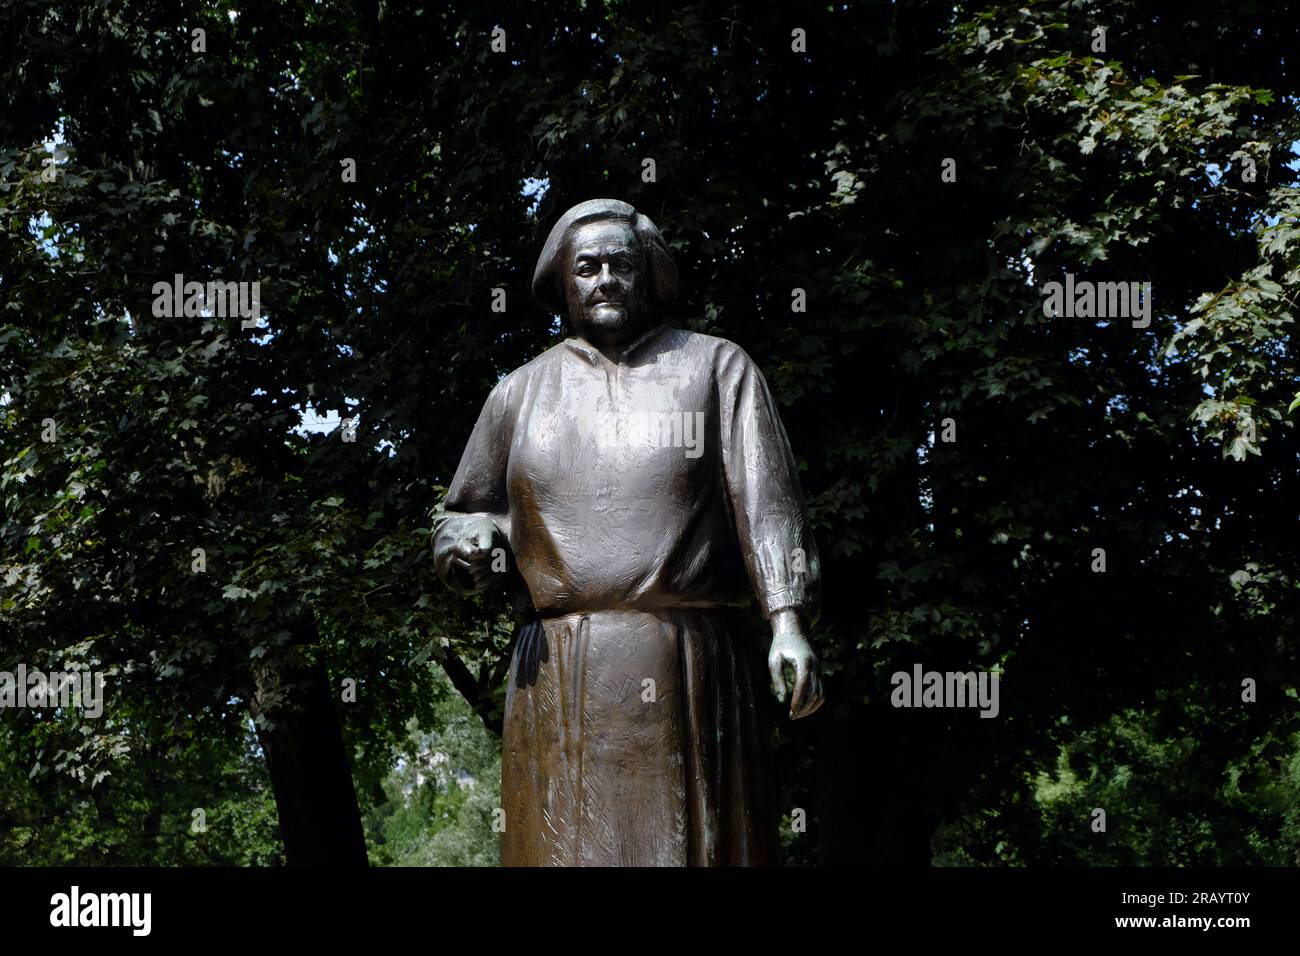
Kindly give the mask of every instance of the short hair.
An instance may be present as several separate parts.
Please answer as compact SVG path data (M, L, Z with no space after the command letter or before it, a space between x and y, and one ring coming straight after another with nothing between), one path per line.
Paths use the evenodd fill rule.
M594 222L606 221L623 222L629 224L644 258L649 289L647 300L652 306L666 306L675 301L678 291L678 274L670 251L660 231L648 217L639 213L628 203L613 199L595 199L579 203L565 212L551 229L537 263L532 282L532 291L539 302L550 311L568 317L563 282L572 235L578 226Z

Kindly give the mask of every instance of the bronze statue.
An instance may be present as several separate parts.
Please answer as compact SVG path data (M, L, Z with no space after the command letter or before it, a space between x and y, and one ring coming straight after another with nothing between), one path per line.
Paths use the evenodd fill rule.
M816 659L803 633L818 613L819 566L788 441L764 378L744 350L727 340L672 328L661 317L677 293L677 272L668 248L655 224L624 202L598 198L569 209L550 231L533 276L533 293L548 310L567 315L575 334L502 379L489 395L460 462L434 533L435 566L444 583L460 593L475 593L508 576L522 621L514 650L502 741L503 865L757 865L775 863L776 822L769 777L767 740L754 682L746 607L754 595L773 632L768 665L775 695L785 700L785 665L794 669L790 717L809 716L823 703Z

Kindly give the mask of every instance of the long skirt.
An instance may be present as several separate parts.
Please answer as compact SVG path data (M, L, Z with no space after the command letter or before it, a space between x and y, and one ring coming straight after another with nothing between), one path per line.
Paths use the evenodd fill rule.
M767 726L756 700L754 635L741 611L708 609L659 612L603 611L545 618L531 649L522 641L514 652L504 725L501 800L505 814L500 857L503 866L689 866L768 865L776 863L776 830Z

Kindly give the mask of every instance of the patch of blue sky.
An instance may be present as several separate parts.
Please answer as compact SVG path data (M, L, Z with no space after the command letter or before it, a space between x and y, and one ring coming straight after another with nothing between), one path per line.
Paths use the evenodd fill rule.
M550 187L549 178L524 178L522 194L526 197L532 197L534 201L527 210L527 216L535 216L542 200Z

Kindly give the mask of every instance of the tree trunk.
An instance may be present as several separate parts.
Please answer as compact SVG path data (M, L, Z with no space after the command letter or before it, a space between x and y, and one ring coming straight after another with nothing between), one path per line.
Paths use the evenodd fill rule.
M366 866L368 862L360 812L328 677L323 665L302 666L279 663L258 669L256 693L249 705L270 773L287 863L291 865L329 865ZM260 716L268 723L255 720Z

